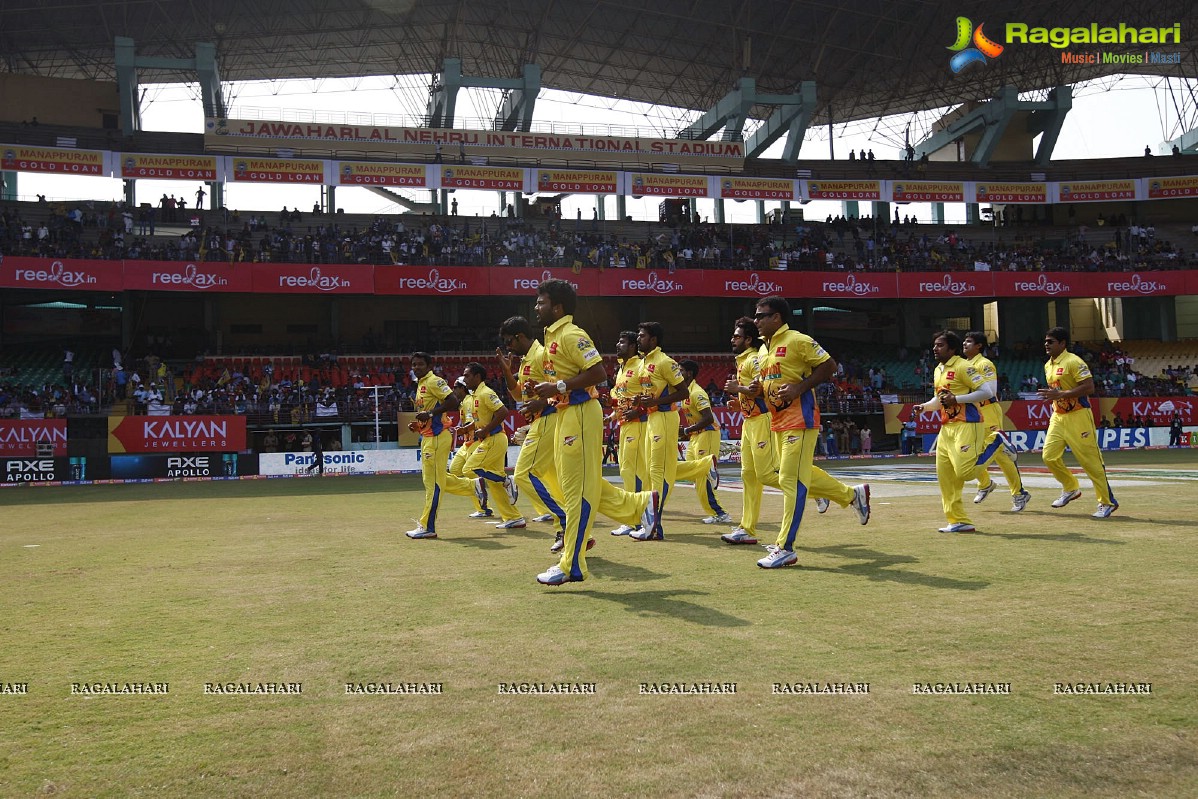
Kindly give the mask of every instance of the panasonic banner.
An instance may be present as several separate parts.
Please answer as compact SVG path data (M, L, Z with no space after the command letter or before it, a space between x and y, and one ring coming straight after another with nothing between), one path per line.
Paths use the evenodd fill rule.
M421 468L418 457L419 449L390 449L386 450L357 450L324 452L324 473L343 474L368 474L384 472L419 472ZM266 476L303 475L313 463L314 454L308 452L294 453L266 453L259 455L259 474Z

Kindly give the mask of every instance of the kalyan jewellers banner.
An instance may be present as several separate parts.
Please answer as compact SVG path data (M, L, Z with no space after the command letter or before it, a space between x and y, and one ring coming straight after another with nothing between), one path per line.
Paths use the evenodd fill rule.
M246 449L246 420L245 416L223 415L219 416L136 416L110 417L108 421L109 432L108 451L114 454L124 453L173 452L237 451Z

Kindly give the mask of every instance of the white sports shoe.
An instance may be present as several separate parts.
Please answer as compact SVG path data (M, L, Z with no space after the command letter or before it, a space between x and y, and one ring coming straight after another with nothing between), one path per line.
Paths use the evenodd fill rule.
M575 580L561 570L559 566L555 564L544 572L537 575L537 581L542 584L552 586L558 586Z
M707 481L713 490L718 489L720 484L720 475L714 457L713 459L712 466L708 474Z
M611 535L616 536L626 536L638 529L626 524L625 524L611 531Z
M522 517L517 517L517 518L495 524L495 527L499 529L514 529L525 528L527 525L526 520Z
M1109 518L1114 511L1118 509L1119 505L1116 501L1111 504L1107 504L1099 502L1097 511L1091 515L1092 517L1102 519Z
M475 496L481 506L485 511L487 508L487 502L488 496L485 478L478 477L474 479L474 490Z
M1020 453L1011 443L1009 438L1004 435L1000 435L1002 442L1002 449L1005 453L1013 462L1017 463Z
M664 535L655 535L651 527L641 527L629 534L630 539L639 541L664 540Z
M555 541L551 546L550 553L558 553L564 548L564 532L559 530L555 535Z
M862 484L854 487L854 497L850 505L856 510L861 525L865 525L869 522L871 513L870 504L870 486L867 484Z
M830 508L830 500L826 498L816 498L815 503L817 512L821 514L825 513Z
M758 539L741 527L737 527L729 533L722 535L721 538L724 542L735 545L748 544L758 544Z
M973 501L975 505L982 503L998 486L997 482L992 479L989 486L983 487L979 487Z
M938 528L938 532L945 533L954 533L975 532L976 528L972 524L962 523L953 523L941 528Z
M551 513L545 513L547 514L542 514L533 518L532 521L537 522L552 522L556 520L556 517Z
M702 523L710 525L713 524L729 524L733 523L733 519L727 512L703 518Z
M1013 496L1011 512L1022 512L1026 507L1031 497L1030 493L1024 489L1021 493Z
M792 551L779 548L771 545L769 554L757 561L757 565L762 568L767 569L780 568L797 564L797 554Z
M489 518L493 516L493 511L488 508L482 510L476 511L470 514L469 514L468 518Z
M437 538L437 534L418 525L415 529L406 532L405 535L412 539L427 539Z
M1082 496L1082 492L1080 488L1072 491L1062 491L1061 495L1050 504L1054 508L1061 508Z
M509 476L505 476L502 482L503 487L509 500L513 504L517 503L519 492L514 480Z

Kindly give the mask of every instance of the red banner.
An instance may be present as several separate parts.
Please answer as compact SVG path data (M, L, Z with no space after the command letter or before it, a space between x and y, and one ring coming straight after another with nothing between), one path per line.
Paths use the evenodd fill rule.
M1050 272L1044 273L1024 273L992 272L994 297L1080 297L1172 296L1190 293L1187 289L1187 272L1172 271L1167 272L1123 273L1100 272L1090 273Z
M491 295L520 295L534 297L539 283L551 279L561 279L569 282L580 296L594 296L599 293L600 273L594 268L585 269L577 275L571 269L562 267L550 268L520 268L492 268L488 272Z
M494 271L505 272L510 270L499 267L428 267L406 266L379 266L374 271L374 293L382 295L481 296L487 295L490 290L490 273Z
M253 263L253 292L260 293L355 294L375 294L374 276L375 266L359 264L341 265L334 264L320 265Z
M37 420L8 420L0 421L0 457L37 457L36 445L40 442L49 442L53 444L53 456L67 456L67 423L65 419L39 419Z
M244 416L138 416L110 417L108 447L109 453L234 451L246 449L246 420Z
M1091 410L1097 425L1104 417L1114 425L1116 414L1124 421L1123 427L1131 426L1125 422L1132 416L1150 419L1154 427L1168 427L1175 412L1180 413L1184 425L1198 425L1198 399L1190 397L1156 397L1106 398L1090 396ZM1035 400L1015 400L1000 402L1004 412L1003 428L1007 430L1037 431L1047 429L1052 413L1051 402ZM910 420L913 403L898 405L886 405L887 432L898 432L897 424ZM923 434L934 434L940 430L939 412L922 414L916 418L917 432Z
M76 260L70 259L56 260L22 257L6 257L0 263L0 287L36 289L69 289L91 291L120 291L123 286L122 261Z
M941 298L964 297L988 297L994 295L994 286L991 272L963 272L941 273L926 272L924 273L901 273L897 275L899 296L906 298L914 298L937 297Z
M1129 417L1137 416L1146 420L1151 419L1154 427L1168 427L1175 412L1179 414L1184 425L1198 425L1198 397L1131 397L1129 398L1101 398L1095 402L1098 412L1098 421L1105 417L1113 422L1116 414L1126 421Z
M705 294L709 296L721 296L755 298L771 296L805 296L801 289L805 274L765 270L747 273L710 270L706 272L707 277Z
M708 294L704 272L697 270L681 270L671 273L665 270L639 270L628 268L621 269L607 269L599 276L599 293L604 296L668 296L672 297L701 296Z
M801 274L802 288L799 295L822 299L829 298L870 298L891 299L899 297L898 274L889 272L871 273L845 273L814 272Z
M198 292L250 292L254 291L252 278L253 272L251 264L168 262L144 261L127 261L124 265L124 289L132 290Z
M879 299L1039 297L1113 297L1198 295L1198 270L1143 272L1001 272L979 271L941 272L864 272L677 269L640 270L632 268L598 270L588 264L576 275L571 268L489 266L433 267L351 264L247 264L135 261L59 260L10 256L0 261L0 288L59 289L106 291L135 290L201 292L400 294L469 296L516 295L534 292L538 283L550 277L569 280L581 296L631 296L758 297L773 295L819 299Z

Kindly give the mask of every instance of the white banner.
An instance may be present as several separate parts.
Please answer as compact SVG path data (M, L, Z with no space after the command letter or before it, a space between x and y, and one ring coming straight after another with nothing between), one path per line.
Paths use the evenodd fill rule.
M420 473L419 449L404 449L333 451L324 453L324 469L326 473L339 474L367 474L381 472L403 472ZM259 471L260 475L273 476L304 474L313 461L313 453L265 453L259 455Z

